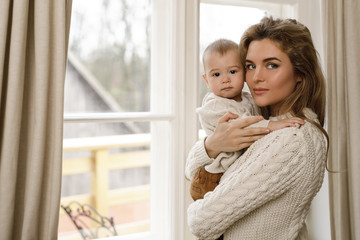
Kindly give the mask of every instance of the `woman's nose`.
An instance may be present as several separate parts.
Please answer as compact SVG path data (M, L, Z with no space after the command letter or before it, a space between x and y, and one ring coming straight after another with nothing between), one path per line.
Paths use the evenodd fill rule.
M262 81L264 81L264 77L263 72L260 68L256 68L258 69L255 69L255 72L253 77L253 81L257 82Z

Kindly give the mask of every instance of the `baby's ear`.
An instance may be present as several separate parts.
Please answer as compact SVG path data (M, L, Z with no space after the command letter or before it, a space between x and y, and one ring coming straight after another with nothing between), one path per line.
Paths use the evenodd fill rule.
M203 74L202 77L207 85L208 85L208 81L206 77L206 74Z

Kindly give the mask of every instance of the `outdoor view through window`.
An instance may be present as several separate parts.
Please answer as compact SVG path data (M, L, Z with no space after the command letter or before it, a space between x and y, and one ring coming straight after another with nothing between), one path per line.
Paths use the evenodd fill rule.
M59 239L85 239L150 231L150 122L111 122L98 120L100 121L64 122L64 143L62 193L59 226ZM150 107L150 60L151 0L73 0L65 89L65 115L80 113L92 114L122 112L148 112ZM107 219L101 224L101 216L109 219L113 218L114 226ZM91 233L88 229L93 229Z
M101 113L150 112L151 24L152 13L151 0L73 0L65 90L65 106L63 170L59 231L59 240L81 239L98 237L103 238L108 236L129 234L149 231L151 219L150 212L150 121L117 121L101 120ZM256 8L200 3L200 45L199 62L203 51L208 44L218 38L227 38L238 42L243 31L250 25L260 20L267 12ZM67 114L80 114L97 115L97 121L66 121ZM200 90L198 94L199 104L207 89L201 78L203 68L200 62L199 76ZM95 229L102 225L106 227L90 232L86 229Z

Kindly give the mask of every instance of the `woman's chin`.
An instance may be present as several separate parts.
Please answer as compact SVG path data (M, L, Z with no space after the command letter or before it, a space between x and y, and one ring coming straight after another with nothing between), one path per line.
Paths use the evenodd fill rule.
M264 107L268 106L268 104L263 102L259 102L255 101L255 104L259 107Z

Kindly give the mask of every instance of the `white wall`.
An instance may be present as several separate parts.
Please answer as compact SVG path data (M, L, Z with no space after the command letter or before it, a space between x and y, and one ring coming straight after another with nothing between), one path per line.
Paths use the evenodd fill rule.
M311 206L310 212L307 219L308 228L310 240L331 240L330 222L329 201L328 176L325 172L324 182L322 187L317 195L314 199ZM299 4L299 10L298 8L299 15L298 17L300 22L301 22L307 26L311 32L315 47L318 51L323 67L324 65L324 58L323 35L321 9L321 0L302 0Z

